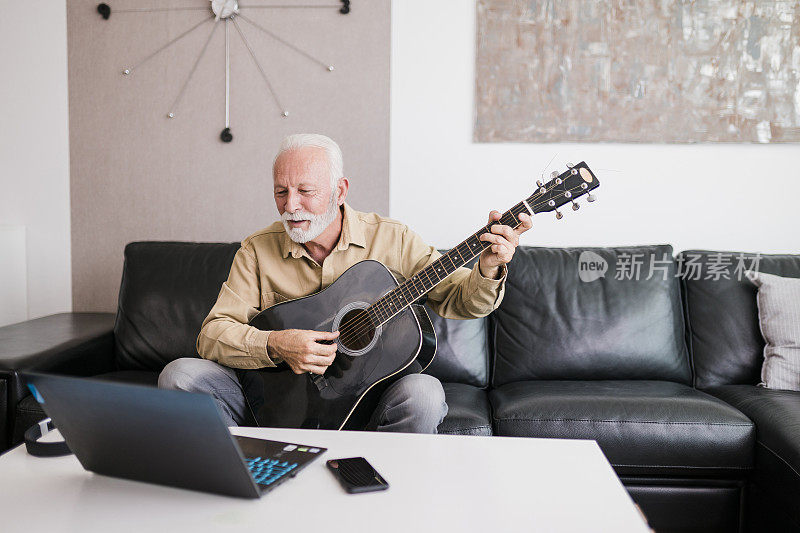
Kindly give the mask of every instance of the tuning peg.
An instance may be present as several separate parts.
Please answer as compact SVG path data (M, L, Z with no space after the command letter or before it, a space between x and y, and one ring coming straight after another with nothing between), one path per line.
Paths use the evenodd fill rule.
M580 205L576 202L573 199L572 206L572 210L575 211L579 210L580 209Z
M560 174L556 171L553 171L551 174L551 178L557 178L559 175Z
M558 220L561 220L563 218L563 214L557 210L555 212L557 221Z
M567 168L571 169L575 166L572 163L568 162L566 164Z
M594 194L590 193L587 196L587 201L591 203L592 201L593 203L596 199L596 197Z
M541 180L536 180L536 184L539 188L543 187L543 184Z

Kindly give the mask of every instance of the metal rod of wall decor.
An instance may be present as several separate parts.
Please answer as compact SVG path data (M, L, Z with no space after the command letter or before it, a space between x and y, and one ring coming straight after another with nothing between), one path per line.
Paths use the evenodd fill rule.
M331 73L334 70L333 66L322 61L314 57L307 52L288 42L244 15L240 14L239 16L258 29L270 36L274 39L314 62L322 66Z
M180 91L171 106L167 116L170 118L174 118L174 112L181 99L184 94L187 87L196 70L199 63L205 53L218 25L219 21L215 22L209 35L185 81Z
M255 55L235 17L232 21L243 42L266 84L269 91L278 107L282 111L281 113L283 117L288 117L289 114L287 110L283 107L266 74Z
M239 5L239 10L246 9L295 9L300 8L304 9L323 8L327 9L334 8L341 8L341 5Z
M207 22L215 18L211 16L199 22L162 46L147 56L131 67L126 67L123 71L123 75L129 75L137 68L170 46Z
M230 56L229 33L229 19L225 19L225 24L225 128L230 128Z
M240 10L244 8L251 9L309 9L320 8L325 9L336 8L341 14L345 15L350 13L350 6L351 0L340 0L340 5L336 5L332 4L328 5L308 5L286 4L258 5L244 5L246 6L239 5Z
M184 11L203 10L207 11L209 8L206 6L198 7L184 7L162 8L142 8L114 9L112 13L150 13L154 12L177 11Z

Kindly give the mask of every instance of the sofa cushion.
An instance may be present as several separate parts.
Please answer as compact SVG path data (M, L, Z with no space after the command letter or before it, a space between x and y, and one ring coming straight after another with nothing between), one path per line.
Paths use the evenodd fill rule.
M116 358L119 370L143 370L160 371L168 362L181 357L198 357L195 344L203 321L216 300L222 283L227 279L234 256L239 247L239 243L135 242L126 246L122 280L119 297L117 318L114 330Z
M455 382L484 388L488 385L489 363L487 325L489 319L483 318L467 320L446 319L441 317L426 306L437 336L437 348L435 357L425 372L445 382Z
M504 300L493 314L495 322L493 386L535 379L551 380L590 379L653 379L690 383L690 371L685 343L679 284L670 245L619 248L545 248L519 247L510 263ZM596 279L582 275L579 269L590 261L607 265L605 275ZM626 279L636 268L626 269L627 264L638 265L639 275Z
M678 259L682 266L682 282L684 291L688 329L687 337L695 373L695 386L702 389L729 384L758 384L763 361L764 340L760 332L756 299L757 289L743 274L748 269L786 277L800 277L800 255L782 255L746 254L731 252L689 250L680 253ZM727 277L717 274L721 270Z
M747 417L729 405L710 395L678 383L651 381L530 381L507 384L490 392L495 435L511 436L586 439L595 439L619 475L671 475L692 476L715 475L742 477L751 469L754 438L753 424Z
M758 288L757 300L760 328L766 344L764 351L764 361L761 374L761 381L766 388L800 391L800 279L782 277L764 273L748 272L748 277Z
M708 392L722 399L735 407L752 419L756 427L755 464L756 470L753 477L754 482L777 503L788 511L794 521L800 524L800 508L797 504L800 499L800 392L768 389L749 385L729 385L710 388Z
M439 426L437 431L441 434L470 435L491 435L492 431L489 402L487 393L482 389L469 385L458 383L443 383L448 409L448 414Z

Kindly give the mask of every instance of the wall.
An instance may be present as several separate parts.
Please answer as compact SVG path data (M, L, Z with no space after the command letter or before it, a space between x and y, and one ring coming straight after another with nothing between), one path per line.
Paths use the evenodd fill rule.
M14 281L4 276L0 283L23 283L27 308L19 309L21 299L15 296L13 304L7 300L0 301L2 320L1 324L71 310L68 116L67 87L66 17L65 1L33 0L24 3L24 15L16 16L17 5L8 0L1 1L3 15L0 20L0 119L0 226L24 226L25 244L0 250L1 254L14 254L14 250L25 249L24 275L15 276ZM19 258L6 258L2 263L18 265L11 271L20 273ZM7 287L3 294L18 294L17 287Z
M218 28L171 121L165 117L210 31L209 23L124 77L120 72L211 13L204 11L129 13L114 11L107 22L97 14L95 0L75 0L68 3L73 284L74 310L115 311L125 243L141 240L237 241L278 219L271 192L271 165L279 140L291 132L312 131L328 134L339 142L345 155L345 171L352 183L350 203L358 209L388 213L390 2L355 2L349 16L340 15L336 9L284 9L244 11L260 24L336 67L332 74L241 21L241 26L290 115L282 119L238 34L231 27L231 125L234 141L227 145L218 139L224 124L224 27ZM208 0L149 1L136 3L136 7L209 6ZM303 4L337 4L328 0L312 0Z
M800 235L796 204L800 197L800 145L765 145L515 144L476 144L472 142L475 38L475 3L462 0L403 0L392 3L391 138L391 215L413 226L429 242L448 247L460 241L483 223L490 209L505 210L532 192L533 185L553 156L556 160L545 170L564 169L563 163L585 160L602 181L597 202L585 206L575 214L569 209L558 223L550 213L535 217L533 230L524 235L522 244L551 246L671 243L676 249L701 248L771 252L800 252Z

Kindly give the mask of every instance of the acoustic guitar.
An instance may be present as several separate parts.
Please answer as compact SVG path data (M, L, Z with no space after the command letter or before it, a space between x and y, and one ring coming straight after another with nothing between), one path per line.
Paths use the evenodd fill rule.
M326 429L365 429L381 395L391 383L410 372L423 372L431 362L436 352L436 336L429 317L421 302L425 295L448 276L492 244L478 239L490 230L487 224L409 279L402 280L379 261L364 260L347 269L336 281L318 293L277 304L262 311L250 321L250 325L263 330L303 329L322 331L339 331L337 354L333 363L323 375L296 374L284 363L272 368L240 371L239 376L255 422L260 426ZM521 224L519 215L526 213L532 216L543 212L554 211L558 219L562 218L559 207L570 202L574 211L580 206L574 201L585 194L593 202L591 191L599 186L599 181L584 161L559 174L553 171L552 179L545 184L538 182L536 191L504 213L498 222L514 228Z

